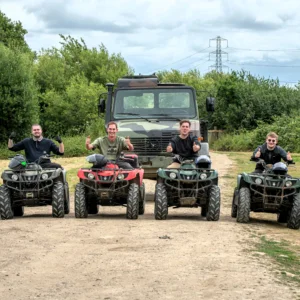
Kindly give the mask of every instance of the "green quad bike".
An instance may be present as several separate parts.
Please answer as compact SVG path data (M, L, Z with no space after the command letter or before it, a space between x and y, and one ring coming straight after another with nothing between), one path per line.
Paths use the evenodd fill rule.
M238 175L237 180L237 187L235 188L232 203L231 217L235 218L240 223L248 223L250 218L250 211L269 213L277 213L277 221L280 223L287 223L287 227L293 229L299 229L300 225L300 181L298 178L294 178L287 174L288 168L287 169L288 163L279 162L273 165L267 165L264 160L260 159L254 161L261 163L264 168L263 173L243 173ZM252 161L255 159L251 158Z
M65 214L69 214L70 209L69 198L69 190L68 183L66 179L66 170L59 168L41 168L40 163L44 160L49 160L50 155L42 155L38 160L38 162L28 163L23 155L17 154L10 161L8 170L4 170L1 176L3 180L3 185L0 186L0 215L2 220L11 219L14 217L20 217L24 215L24 206L31 207L52 205L52 216L55 218L63 218Z
M155 210L154 212L156 220L166 220L168 213L168 207L173 206L173 208L186 207L201 207L201 216L206 217L207 221L215 221L219 220L220 212L220 190L218 186L218 175L217 171L210 168L211 163L210 158L206 155L201 155L195 160L185 160L176 154L175 158L181 163L180 169L164 168L165 169L160 168L157 172L157 183L155 189Z

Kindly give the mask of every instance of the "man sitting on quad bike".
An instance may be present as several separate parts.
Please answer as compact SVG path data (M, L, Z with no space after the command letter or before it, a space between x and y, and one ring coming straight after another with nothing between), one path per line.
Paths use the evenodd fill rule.
M289 163L292 163L292 158L290 152L286 152L284 149L277 145L278 140L278 136L275 132L271 132L267 134L266 138L266 142L262 145L258 146L254 151L251 160L254 160L263 159L266 164L271 164L273 165L281 161L281 159ZM261 173L265 170L262 164L258 162L255 169L254 173Z
M129 137L125 138L117 136L118 128L116 123L112 121L108 123L107 128L107 136L98 138L92 143L89 135L86 139L86 150L93 150L97 148L99 149L100 154L104 155L107 160L116 161L118 165L124 169L132 168L129 163L123 162L118 162L117 158L120 156L123 150L127 150L131 151L135 149L134 148L130 141ZM93 167L98 167L95 163ZM102 163L99 167L103 167Z
M186 159L190 159L195 160L198 156L198 151L199 151L201 147L197 136L191 136L190 134L190 130L191 122L188 120L181 120L180 123L180 129L179 127L180 134L172 139L167 147L166 151L170 153L176 154L180 156L181 158ZM175 159L173 163L166 168L179 168L181 163L175 156Z
M57 155L64 155L64 145L60 137L58 135L55 139L59 144L58 148L53 141L49 139L43 138L42 133L42 127L38 124L34 124L32 127L32 132L33 138L26 138L16 144L13 143L13 139L15 136L14 132L11 133L8 140L8 149L15 152L25 150L26 159L29 163L38 162L42 168L63 168L58 163L53 163L48 159L39 160L40 157L46 154L50 155L51 151L52 152Z

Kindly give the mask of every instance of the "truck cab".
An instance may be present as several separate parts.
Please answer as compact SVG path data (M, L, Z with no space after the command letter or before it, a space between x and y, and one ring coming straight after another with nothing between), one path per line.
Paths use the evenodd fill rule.
M129 136L134 148L134 152L139 156L139 164L144 168L145 172L144 178L155 178L157 169L166 167L172 162L172 158L171 154L166 152L166 148L171 139L178 134L180 120L186 119L191 122L191 134L202 138L202 151L207 152L202 154L208 154L207 132L206 123L205 121L200 122L198 115L198 107L196 99L196 93L194 88L183 84L171 83L159 83L158 78L154 75L146 76L140 75L138 76L129 76L123 77L118 80L116 88L110 83L107 84L108 91L106 94L106 100L100 95L98 108L100 113L105 113L105 123L112 121L118 123L118 135L124 137ZM207 111L213 111L214 103L214 98L208 97L206 100Z

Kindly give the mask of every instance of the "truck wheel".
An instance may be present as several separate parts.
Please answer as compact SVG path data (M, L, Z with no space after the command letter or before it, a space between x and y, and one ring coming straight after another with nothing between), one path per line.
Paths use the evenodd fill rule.
M238 217L237 216L237 204L236 206L234 199L235 201L236 196L237 198L239 194L239 192L237 188L235 188L232 201L231 213L231 217L234 218Z
M64 193L65 197L64 202L64 212L65 214L69 214L70 210L70 200L69 187L68 182L65 182Z
M10 192L7 186L6 185L2 185L1 187L0 185L0 213L1 217L3 220L8 219L12 219L14 215L13 216L13 212L11 202Z
M85 188L83 184L81 183L77 183L75 189L74 208L75 206L75 217L78 218L87 218L88 216L87 205L86 201Z
M139 202L139 215L143 215L145 211L146 199L145 189L145 185L143 181L141 188L140 187L141 191L141 194L142 196Z
M127 219L136 219L138 218L139 202L139 186L135 183L131 183L129 187L128 195L127 200L127 208L126 215Z
M250 212L251 196L249 188L245 187L244 187L239 190L239 203L237 209L237 222L242 223L248 223L250 218Z
M165 185L162 183L158 183L157 185L156 183L155 194L155 210L154 212L156 221L157 220L164 220L167 218L168 212L168 208L167 193Z
M300 193L297 193L293 195L293 204L290 215L287 222L287 227L293 229L299 229L300 227Z
M23 206L19 206L14 208L13 207L13 212L14 216L18 216L20 217L24 215L24 208Z
M54 183L52 191L52 216L56 218L63 218L64 216L64 198L65 200L64 193L64 186L62 182L58 181Z
M217 221L219 220L220 212L220 201L221 203L220 196L220 188L216 185L214 185L210 187L209 194L209 200L207 208L207 215L206 217L207 221Z

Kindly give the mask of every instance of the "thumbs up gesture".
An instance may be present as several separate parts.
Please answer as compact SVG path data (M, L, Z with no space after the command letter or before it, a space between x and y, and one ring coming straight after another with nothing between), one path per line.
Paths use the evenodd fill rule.
M88 135L86 139L86 144L90 144L91 140L90 135Z
M292 159L290 152L288 150L287 155L287 160L289 161L293 160Z
M128 147L130 144L131 144L130 139L129 135L128 137L127 135L125 138L125 141Z
M258 150L255 155L255 158L259 158L261 155L261 150L259 147Z
M168 152L173 152L173 149L171 143L169 143L166 150Z
M198 145L194 142L193 145L193 150L194 152L198 152L200 150L200 146Z

